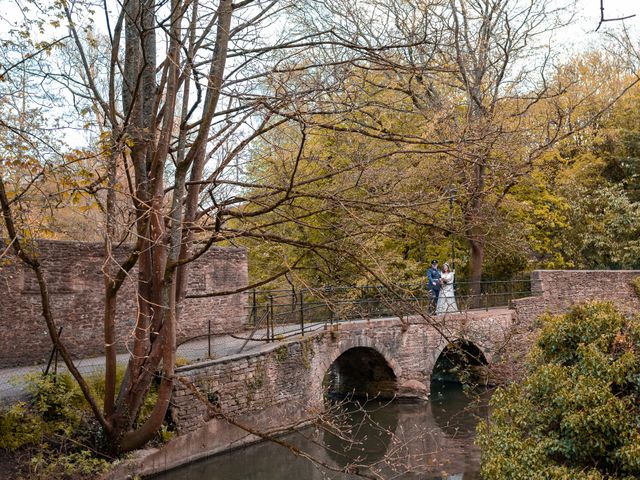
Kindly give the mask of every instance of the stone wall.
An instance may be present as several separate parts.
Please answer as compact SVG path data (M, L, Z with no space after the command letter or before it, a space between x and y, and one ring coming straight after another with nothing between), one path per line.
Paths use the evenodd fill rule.
M245 414L262 411L270 407L288 405L301 413L305 410L304 406L311 400L311 392L306 386L308 382L310 358L318 347L319 338L311 338L305 342L286 343L273 347L268 351L251 355L231 357L190 366L178 368L176 374L187 382L192 384L213 404L220 407L224 414L236 418ZM176 383L172 404L173 419L180 434L194 431L212 417L207 414L207 407L192 390L182 383Z
M524 325L530 325L545 313L558 314L566 312L571 306L591 300L613 301L623 313L630 314L640 311L640 301L632 286L632 281L640 277L640 271L632 270L613 271L609 270L539 270L532 272L531 276L533 296L513 301L513 306L516 312L518 322Z
M62 336L75 357L79 358L103 354L103 312L104 282L101 268L103 264L103 248L102 244L62 241L40 241L38 245L39 257L47 280L55 321L63 328ZM0 368L45 362L51 349L51 344L41 312L40 294L35 275L14 257L8 255L0 259L0 327L3 333L0 337ZM178 341L193 336L207 333L208 323L212 321L212 331L219 333L241 330L246 322L247 310L247 295L243 293L227 296L185 300L177 332ZM190 293L234 290L248 284L246 250L235 248L212 248L190 265L188 285ZM119 295L117 318L117 342L119 351L124 352L132 334L136 316L135 268L123 286ZM116 258L125 258L128 247L124 246L115 252Z
M178 368L175 373L188 384L192 384L226 415L235 417L262 411L266 408L293 408L303 416L323 409L323 381L333 362L345 352L356 347L370 349L382 356L395 375L398 396L412 396L427 395L433 367L439 355L449 343L458 339L469 340L480 348L490 362L494 352L499 351L507 340L512 317L509 310L491 310L449 316L441 321L437 329L418 318L403 326L399 320L379 320L351 322L307 336L306 339L265 345L260 352L233 356ZM172 404L174 419L180 433L192 432L209 419L206 406L190 388L178 381Z

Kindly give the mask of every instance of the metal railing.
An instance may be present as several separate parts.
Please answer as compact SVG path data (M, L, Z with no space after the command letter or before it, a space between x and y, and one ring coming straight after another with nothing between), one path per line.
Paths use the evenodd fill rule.
M388 317L404 317L426 313L433 314L434 305L429 292L424 284L406 284L408 285L308 288L289 290L253 290L248 293L247 313L241 320L246 326L245 330L228 333L214 333L214 319L209 320L206 333L182 339L178 346L177 356L182 360L203 359L213 359L244 352L251 342L251 348L259 348L260 344L278 341L297 336L303 336L310 331L321 329L331 324ZM460 312L510 306L512 300L531 295L530 279L526 278L512 281L484 281L475 283L461 282L454 285L457 307Z
M377 286L306 288L295 290L255 290L250 293L249 322L253 330L266 329L266 337L270 342L276 339L278 326L291 325L298 325L296 333L304 335L305 329L309 325L396 316L404 316L433 310L432 296L424 284L391 286ZM531 286L528 278L505 281L462 282L453 285L458 311L465 311L503 307L509 307L514 299L531 296Z

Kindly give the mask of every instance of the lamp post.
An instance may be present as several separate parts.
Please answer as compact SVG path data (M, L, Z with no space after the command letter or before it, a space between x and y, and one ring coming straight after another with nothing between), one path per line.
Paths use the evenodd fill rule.
M450 218L449 219L450 230L451 240L451 252L452 266L452 270L455 270L455 240L453 230L453 204L456 193L456 189L452 186L449 191Z

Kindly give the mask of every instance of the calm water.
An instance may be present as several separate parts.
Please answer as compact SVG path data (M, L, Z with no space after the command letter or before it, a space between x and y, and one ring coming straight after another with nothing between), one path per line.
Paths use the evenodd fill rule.
M347 432L348 440L340 438L324 429L310 427L281 439L333 468L341 469L348 465L363 472L375 473L385 479L393 478L431 480L440 479L463 480L479 480L479 452L473 443L478 417L487 417L486 401L489 393L485 392L468 397L459 384L433 383L431 401L422 403L396 402L391 403L369 402L365 405L366 413L355 405L346 405L336 411L335 422L340 425L340 432ZM153 478L160 480L232 480L353 479L359 477L336 472L294 455L285 447L269 442L264 442L238 450L211 457Z

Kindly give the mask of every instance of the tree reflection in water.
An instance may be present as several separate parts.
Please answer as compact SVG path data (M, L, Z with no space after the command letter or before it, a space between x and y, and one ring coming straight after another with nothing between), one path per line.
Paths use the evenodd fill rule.
M381 478L389 479L434 480L438 479L461 480L479 480L479 453L473 442L477 415L486 416L487 407L472 401L472 411L467 410L470 400L464 393L459 384L433 382L430 402L396 402L366 401L367 415L355 405L344 405L338 423L352 427L351 433L355 443L348 442L317 428L311 427L283 438L308 454L337 467L356 464L374 464ZM329 472L277 445L266 441L252 446L212 457L158 476L157 480L287 480L291 479L322 480L329 479L342 480L359 478L352 475ZM487 399L486 393L479 398Z
M371 401L361 401L344 402L338 403L333 409L337 429L328 429L323 432L323 443L327 450L328 455L338 466L343 467L355 463L366 465L372 465L383 461L398 426L399 410L388 407L389 402Z
M488 417L489 410L487 405L489 393L487 389L465 389L462 384L451 382L432 382L430 403L432 416L436 424L443 432L449 436L475 437L475 429L478 419L484 419Z

